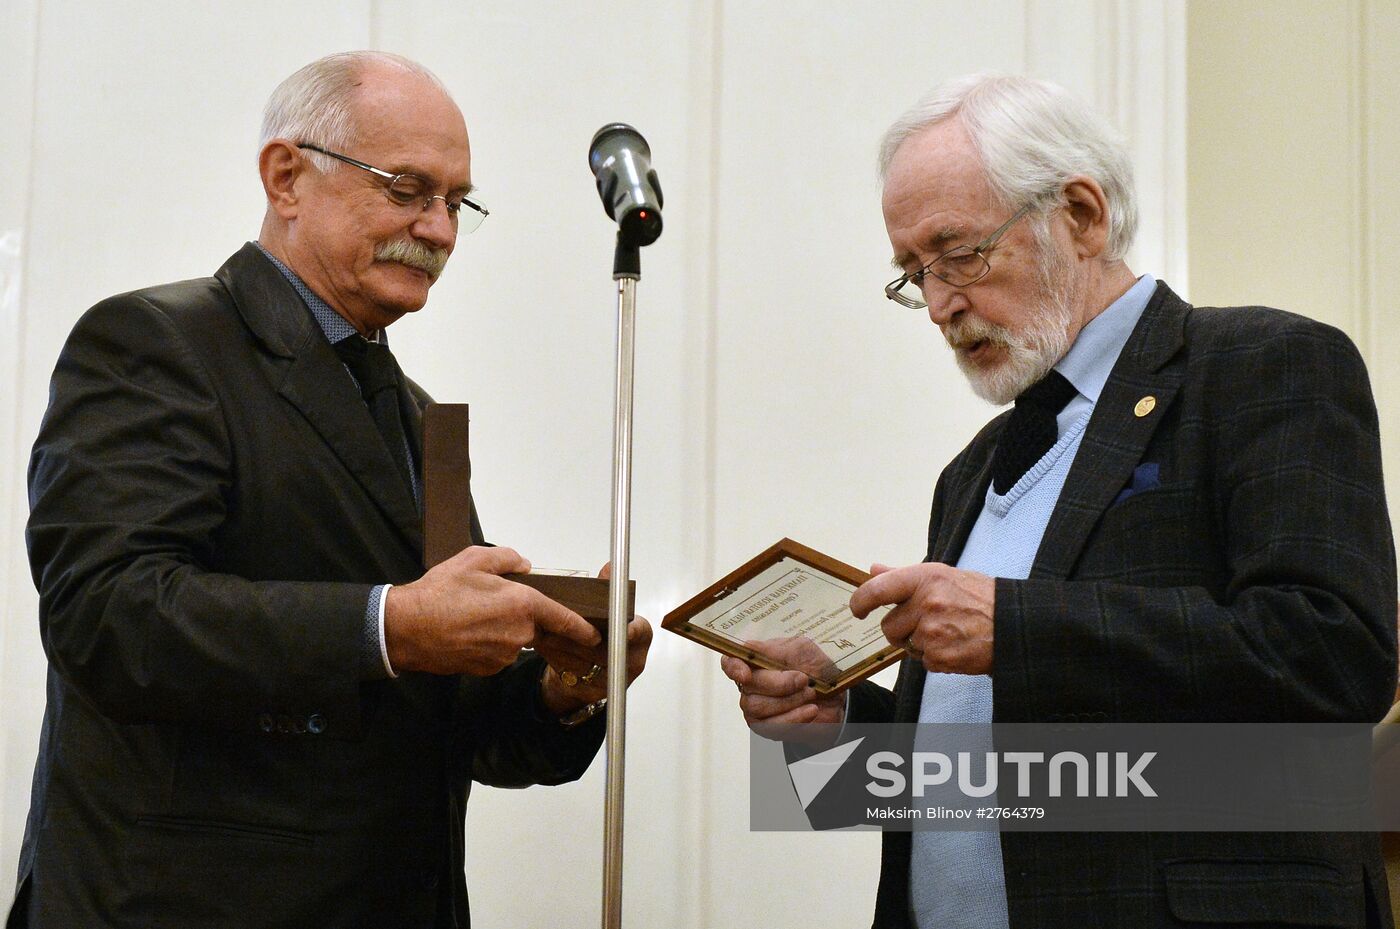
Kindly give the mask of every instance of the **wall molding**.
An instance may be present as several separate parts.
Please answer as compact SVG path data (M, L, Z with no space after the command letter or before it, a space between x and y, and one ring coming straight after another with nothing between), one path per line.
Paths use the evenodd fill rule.
M1082 95L1125 134L1133 161L1140 212L1138 236L1129 256L1129 264L1137 273L1148 272L1169 281L1179 293L1188 290L1186 171L1186 16L1184 0L1026 0L1026 73L1053 79Z

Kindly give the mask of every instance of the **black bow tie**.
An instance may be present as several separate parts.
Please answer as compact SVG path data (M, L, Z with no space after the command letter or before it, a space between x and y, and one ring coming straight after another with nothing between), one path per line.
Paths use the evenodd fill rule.
M1056 417L1077 393L1076 388L1053 368L1047 375L1016 398L1014 408L999 438L992 462L993 487L996 493L1005 494L1054 444L1058 435Z

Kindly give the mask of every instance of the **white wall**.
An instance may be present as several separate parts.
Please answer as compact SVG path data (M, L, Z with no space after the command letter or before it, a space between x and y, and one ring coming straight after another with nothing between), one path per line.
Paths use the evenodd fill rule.
M645 253L639 305L633 560L642 611L654 618L784 534L857 564L919 560L936 473L992 412L972 398L926 317L884 301L879 290L890 273L872 165L882 128L939 79L975 69L1023 71L1064 81L1131 129L1147 211L1134 267L1184 281L1181 134L1183 8L1171 0L891 0L878 4L744 0L614 0L610 3L268 2L6 0L0 44L0 311L11 339L0 340L0 462L5 610L0 626L0 899L11 889L43 699L43 663L22 540L25 459L45 403L46 378L66 332L84 308L108 294L159 281L207 274L257 230L262 204L253 166L260 105L277 80L323 52L377 46L423 60L455 91L473 135L474 177L493 212L486 226L463 243L425 311L394 326L394 347L404 367L439 398L473 404L474 489L490 537L517 547L542 566L594 566L607 556L610 473L613 305L610 232L585 165L586 142L603 122L632 121L649 137L666 192L666 235ZM629 926L860 925L870 918L879 844L873 834L775 835L747 831L747 734L714 658L687 642L660 636L630 706L626 910ZM588 924L598 919L603 765L575 786L515 793L481 790L468 813L468 870L478 926Z
M1400 98L1394 64L1400 53L1400 4L1388 0L1292 0L1284 9L1266 0L1234 0L1230 3L1196 2L1189 5L1188 215L1193 299L1202 304L1262 303L1288 309L1340 327L1354 340L1368 365L1380 416L1383 458L1387 466L1387 499L1393 526L1400 526L1400 355L1396 338L1400 317L1400 190L1395 167L1400 160Z

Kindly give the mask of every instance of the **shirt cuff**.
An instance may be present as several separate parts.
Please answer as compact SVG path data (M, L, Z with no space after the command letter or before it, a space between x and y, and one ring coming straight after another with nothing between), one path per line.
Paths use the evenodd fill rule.
M393 585L385 584L372 587L366 605L361 650L361 666L365 677L369 679L394 678L398 677L388 657L384 625L388 591Z

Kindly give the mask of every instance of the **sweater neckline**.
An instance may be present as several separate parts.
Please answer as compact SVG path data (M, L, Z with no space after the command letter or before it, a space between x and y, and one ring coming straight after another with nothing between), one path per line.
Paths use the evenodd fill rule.
M1030 467L1004 495L996 493L993 484L988 485L985 505L996 517L1005 517L1020 499L1027 495L1077 441L1086 427L1093 411L1084 412L1067 427L1054 444L1037 462Z

